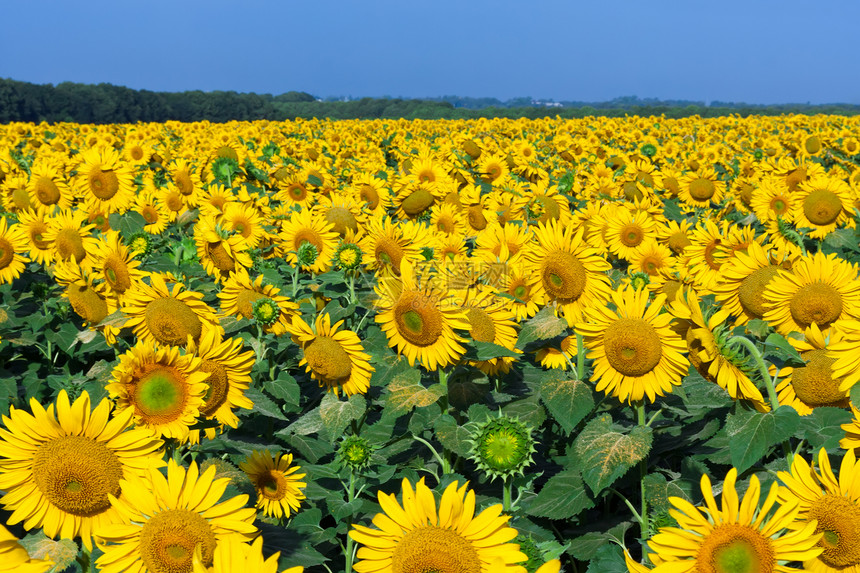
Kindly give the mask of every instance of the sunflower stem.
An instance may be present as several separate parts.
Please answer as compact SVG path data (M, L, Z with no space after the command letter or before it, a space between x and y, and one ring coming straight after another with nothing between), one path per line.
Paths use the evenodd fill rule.
M430 450L434 457L443 469L443 473L450 473L451 470L450 465L447 460L442 457L434 447L430 443L419 436L413 434L413 439L425 445Z
M504 478L503 485L503 512L510 512L512 505L512 476L509 475Z
M578 333L576 334L577 348L577 360L576 365L577 379L581 381L584 379L585 373L585 349L582 335Z
M347 533L347 541L345 551L345 558L346 564L345 573L352 573L353 569L354 551L354 540ZM348 498L348 504L355 500L355 471L350 468L350 476L347 494ZM352 521L351 519L350 519L350 526Z
M292 285L292 299L295 301L297 295L298 289L299 262L297 261L293 268Z
M613 488L607 488L622 500L631 512L633 515L635 520L641 524L642 522L642 517L630 501L622 494Z
M354 273L350 272L348 274L349 298L349 304L354 304L357 302L355 292L355 278Z
M754 360L765 383L767 389L768 395L772 410L776 410L779 406L778 398L775 389L774 381L770 374L761 352L752 341L745 337L741 336L734 336L729 341L729 345L739 344L745 347Z
M76 562L80 565L82 573L89 573L93 571L91 553L82 543L81 549L81 553L75 558Z
M644 540L648 537L649 528L647 500L645 493L645 480L647 476L648 466L648 461L647 456L639 462L640 476L641 509L639 514L640 522L641 539ZM637 421L638 425L642 427L647 427L644 399L636 403Z

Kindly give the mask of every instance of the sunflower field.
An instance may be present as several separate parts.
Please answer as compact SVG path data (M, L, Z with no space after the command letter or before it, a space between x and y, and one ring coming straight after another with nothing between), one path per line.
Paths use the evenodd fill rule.
M138 573L268 572L385 573L753 573L778 572L860 573L860 353L860 117L790 116L766 117L416 121L394 120L105 125L11 123L0 130L0 571Z

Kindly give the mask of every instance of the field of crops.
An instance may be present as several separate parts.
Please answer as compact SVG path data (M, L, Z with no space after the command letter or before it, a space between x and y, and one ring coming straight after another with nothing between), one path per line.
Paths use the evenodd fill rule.
M421 121L398 120L108 125L0 124L0 524L0 570L102 572L551 573L860 572L860 409L860 234L860 120L836 115L739 118Z

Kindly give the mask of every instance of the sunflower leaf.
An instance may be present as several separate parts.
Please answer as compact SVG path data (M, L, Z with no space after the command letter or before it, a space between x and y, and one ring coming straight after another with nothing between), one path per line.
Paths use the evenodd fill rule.
M628 432L612 424L611 416L603 415L588 423L574 441L574 448L583 470L583 478L594 494L597 494L621 477L634 465L647 456L653 441L652 428L638 425Z
M811 414L801 418L799 436L806 440L814 451L818 451L822 447L829 450L838 448L840 440L845 437L845 430L841 429L841 425L850 423L853 417L851 412L842 408L830 407L815 407ZM860 389L856 390L851 392L856 395L852 397L852 404L855 398L860 398Z
M588 494L578 469L569 467L548 480L536 497L534 497L526 507L525 512L529 515L554 519L568 519L577 515L583 511L594 506L594 502Z
M416 369L408 369L394 376L388 385L389 394L385 405L391 408L392 413L403 414L408 412L414 407L423 407L434 403L445 393L445 389L439 384L433 384L427 389L420 383L421 377L420 371Z
M435 420L434 429L439 442L447 449L452 451L463 458L468 457L471 453L472 448L471 439L471 433L466 427L462 426L449 414L445 414Z
M794 409L789 406L781 406L774 411L765 413L760 413L753 410L740 409L726 418L725 433L728 438L732 464L741 474L762 459L770 448L793 435L798 429L800 425L800 417Z
M537 341L550 339L560 335L564 332L567 326L567 321L556 316L553 308L549 306L540 311L523 325L516 343L515 347L521 350L530 343Z
M366 409L366 404L364 396L360 394L351 395L348 400L342 400L329 391L322 399L320 406L320 416L332 442L336 440L351 421L359 419L364 413Z
M566 379L562 372L557 370L551 370L543 377L539 387L541 400L546 406L555 421L560 425L567 435L570 435L576 426L594 407L594 398L590 387L584 381Z
M254 387L249 387L245 392L245 396L253 402L253 407L252 411L256 412L268 417L284 421L287 421L285 417L278 406L269 397L265 395L258 389Z
M48 558L54 562L54 571L63 571L74 563L79 551L78 544L72 540L68 539L62 539L58 541L54 541L46 536L41 532L28 535L19 541L20 543L28 553L31 559L44 559Z

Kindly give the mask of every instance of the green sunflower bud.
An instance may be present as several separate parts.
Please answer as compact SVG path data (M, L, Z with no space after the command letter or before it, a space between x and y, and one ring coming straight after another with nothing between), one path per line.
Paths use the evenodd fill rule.
M307 241L306 241L301 244L297 250L297 257L298 261L301 266L310 266L314 264L319 254L318 250L314 245Z
M517 418L511 418L503 415L497 418L491 418L478 425L472 435L471 442L473 447L471 457L480 469L487 473L491 479L500 478L504 479L517 474L522 475L524 469L533 462L532 454L535 450L532 435L532 428Z
M152 249L152 239L150 235L144 232L139 232L132 235L127 242L128 247L132 255L141 258L145 257L151 253Z
M360 247L353 243L342 243L338 247L334 256L334 261L337 267L342 270L349 271L357 269L362 264L362 252Z
M270 326L276 322L279 318L280 310L276 303L272 299L264 297L256 300L252 304L252 313L255 320L263 326Z
M368 439L353 435L349 435L341 443L338 452L338 456L342 464L347 466L354 470L358 470L368 465L374 449Z

